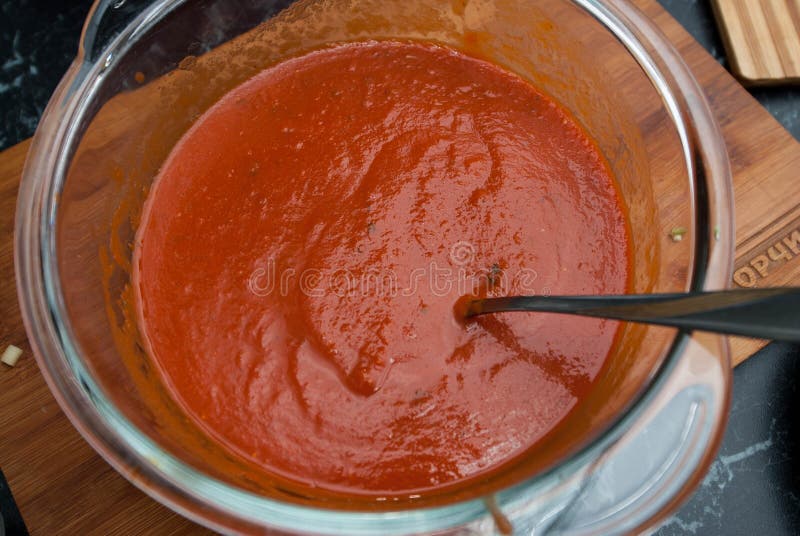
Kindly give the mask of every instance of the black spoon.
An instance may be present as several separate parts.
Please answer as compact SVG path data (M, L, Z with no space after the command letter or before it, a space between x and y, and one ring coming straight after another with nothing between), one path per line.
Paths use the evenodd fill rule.
M602 296L522 296L473 299L466 304L465 318L484 314L517 311L561 313L621 320L759 338L795 342L800 342L800 287L749 289L690 293Z

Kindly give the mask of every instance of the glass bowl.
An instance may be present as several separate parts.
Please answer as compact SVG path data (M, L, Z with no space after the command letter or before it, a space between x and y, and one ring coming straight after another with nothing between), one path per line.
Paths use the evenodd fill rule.
M598 377L593 391L545 440L486 479L458 488L380 504L368 499L344 501L321 491L310 493L230 453L199 430L171 399L143 346L131 308L131 262L133 239L149 186L170 150L196 119L229 90L281 59L332 43L368 39L417 39L439 42L492 61L527 79L565 106L598 143L617 179L631 221L633 292L667 292L724 288L730 279L733 256L733 220L731 176L724 143L701 90L676 51L644 15L624 0L302 0L294 3L271 0L161 0L151 1L97 0L85 25L78 55L47 106L28 157L18 201L15 247L18 292L26 328L40 368L60 405L82 436L118 471L151 496L193 520L220 531L340 534L479 533L551 531L579 534L625 533L652 526L685 499L709 466L720 440L729 402L730 376L727 340L717 336L629 324L621 327L620 342Z

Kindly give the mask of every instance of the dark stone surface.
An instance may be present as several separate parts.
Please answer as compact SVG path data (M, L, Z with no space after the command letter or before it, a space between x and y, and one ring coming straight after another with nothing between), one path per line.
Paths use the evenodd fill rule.
M5 535L10 536L27 536L28 533L24 523L2 471L0 471L0 536L4 536L3 531L5 529Z
M721 451L704 482L689 502L658 531L658 535L696 534L707 535L800 534L800 457L796 454L800 445L800 424L792 411L798 396L795 379L800 371L800 349L790 345L773 344L736 369L734 375L734 393L730 422ZM39 117L50 95L75 53L81 26L90 4L87 0L60 2L37 0L0 0L0 149L8 147L32 135ZM725 53L707 0L659 0L717 60L726 65ZM753 90L753 94L796 138L800 138L800 88L774 88Z
M0 0L0 151L32 135L49 98L77 51L80 30L90 5L86 0L76 1L54 2L50 0Z

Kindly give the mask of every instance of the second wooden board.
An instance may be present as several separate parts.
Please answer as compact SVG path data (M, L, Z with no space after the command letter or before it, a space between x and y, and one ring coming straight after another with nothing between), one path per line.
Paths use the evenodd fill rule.
M764 85L800 81L800 0L713 0L716 15L734 71L744 83Z

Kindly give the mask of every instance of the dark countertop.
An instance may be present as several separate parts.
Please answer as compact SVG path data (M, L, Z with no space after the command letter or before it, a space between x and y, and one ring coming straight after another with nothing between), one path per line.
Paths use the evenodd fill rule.
M658 531L658 535L698 534L703 535L800 534L800 424L792 410L798 394L794 378L800 376L800 347L773 343L735 369L733 400L729 425L719 454L704 482L691 499ZM0 151L31 136L50 95L75 53L79 33L90 1L52 2L41 0L0 0ZM726 65L725 53L707 0L658 0L717 60ZM800 88L753 89L753 94L796 138L800 139ZM0 493L0 510L8 514L8 506Z

